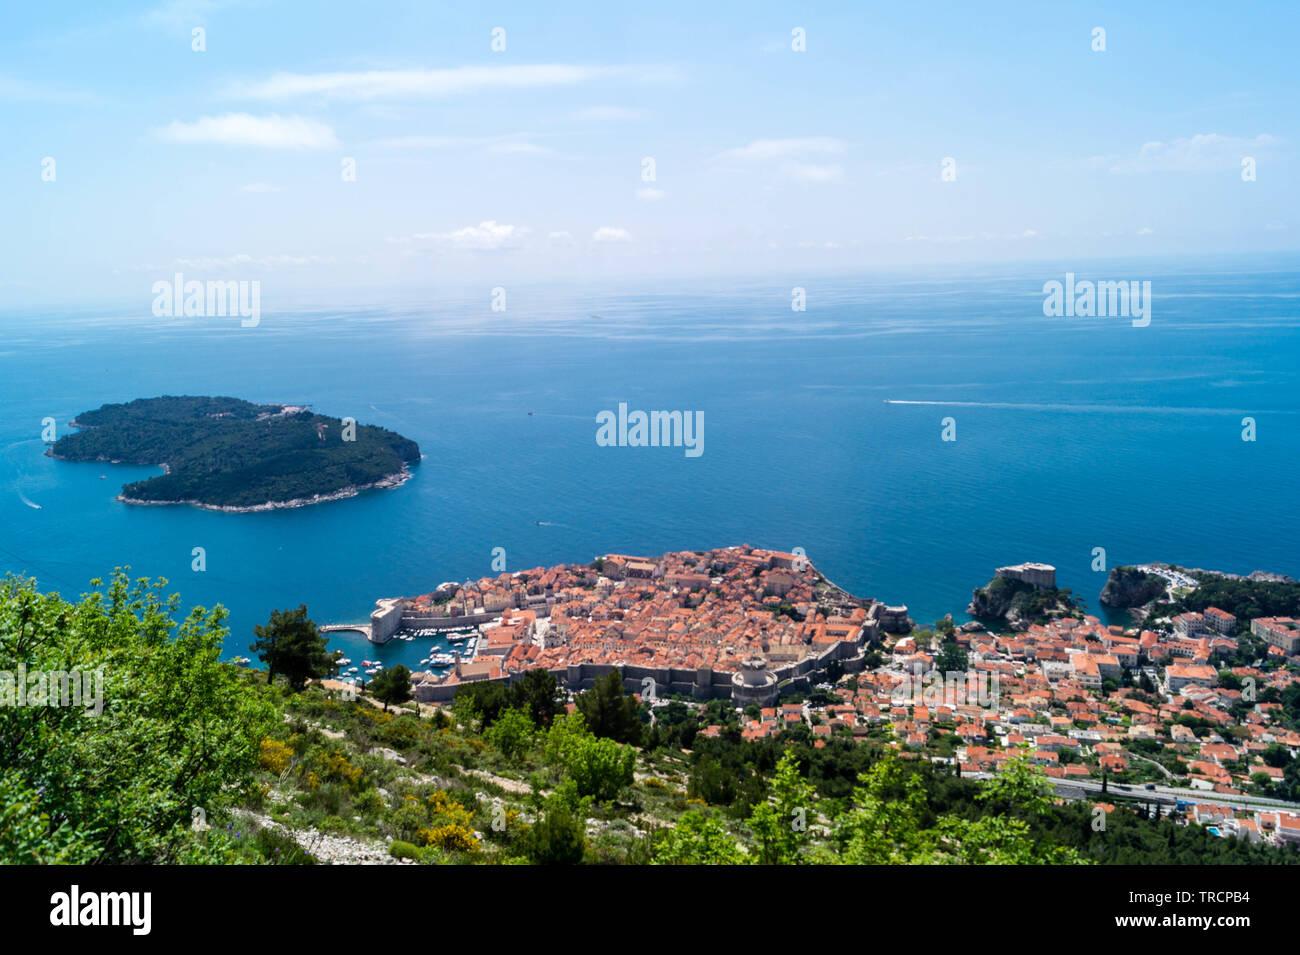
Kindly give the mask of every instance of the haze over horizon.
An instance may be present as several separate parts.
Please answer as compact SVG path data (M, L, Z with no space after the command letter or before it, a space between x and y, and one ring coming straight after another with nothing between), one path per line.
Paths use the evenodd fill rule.
M1026 3L978 13L955 6L810 12L786 4L658 5L646 12L567 3L542 15L523 4L431 10L419 3L382 3L378 15L355 5L181 0L104 9L86 2L11 11L0 45L0 105L9 139L0 167L9 182L10 221L31 222L30 236L8 231L0 271L0 305L148 299L150 283L179 271L198 279L261 279L268 300L318 290L525 282L842 272L902 265L1284 252L1296 249L1295 8L1278 2L1241 9L1165 4L1137 12L1115 3L1045 8ZM1255 180L1242 178L1245 158L1254 160Z

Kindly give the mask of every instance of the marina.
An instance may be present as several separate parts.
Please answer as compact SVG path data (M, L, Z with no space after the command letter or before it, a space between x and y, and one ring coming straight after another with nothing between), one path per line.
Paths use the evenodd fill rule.
M383 645L370 642L369 625L331 624L318 627L320 631L329 635L329 650L343 652L336 677L341 682L357 685L368 682L381 673L398 665L406 666L412 673L428 671L438 674L445 673L455 666L457 656L465 663L473 662L478 647L479 635L478 628L461 626L457 628L421 627L396 631Z

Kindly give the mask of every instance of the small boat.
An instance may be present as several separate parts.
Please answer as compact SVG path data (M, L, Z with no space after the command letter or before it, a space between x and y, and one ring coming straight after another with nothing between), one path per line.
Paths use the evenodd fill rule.
M102 479L106 479L106 475L101 474L100 476L99 474L99 479L104 480Z
M348 666L352 661L348 658L344 657L337 660L337 664L341 666Z

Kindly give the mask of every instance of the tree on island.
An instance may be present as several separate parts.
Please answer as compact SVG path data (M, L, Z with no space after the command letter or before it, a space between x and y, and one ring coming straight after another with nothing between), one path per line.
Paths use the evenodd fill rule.
M369 692L383 704L386 713L389 704L400 706L412 698L410 678L411 674L407 667L400 664L389 670L381 671L369 684Z
M306 605L302 604L295 610L273 610L268 625L253 627L258 638L249 647L268 666L268 684L273 683L277 674L285 675L293 692L302 691L308 679L321 679L337 672L337 655L328 651L325 637L320 633L315 623L308 618Z

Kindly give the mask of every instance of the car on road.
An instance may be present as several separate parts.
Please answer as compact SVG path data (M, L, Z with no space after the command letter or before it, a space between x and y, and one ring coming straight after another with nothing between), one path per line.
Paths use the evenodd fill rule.
M1147 783L1144 788L1149 791L1155 791L1156 787L1154 783Z

